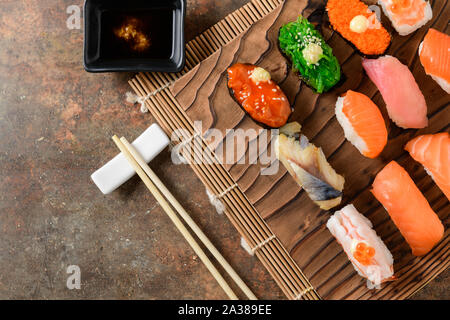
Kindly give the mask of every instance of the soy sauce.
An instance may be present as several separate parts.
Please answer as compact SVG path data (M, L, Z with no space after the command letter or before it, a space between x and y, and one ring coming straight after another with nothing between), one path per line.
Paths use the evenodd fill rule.
M165 59L171 58L173 51L173 24L174 14L172 9L156 9L152 10L129 12L120 12L112 10L104 11L101 16L101 31L100 56L105 59L136 58ZM148 40L149 45L135 46L136 41L126 39L117 35L117 30L122 28L126 25L133 24L137 32Z

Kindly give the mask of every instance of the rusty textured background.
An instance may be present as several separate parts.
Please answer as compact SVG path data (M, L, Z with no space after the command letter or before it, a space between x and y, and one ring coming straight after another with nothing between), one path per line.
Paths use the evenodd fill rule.
M227 298L205 268L137 178L133 178L112 195L103 196L90 180L89 175L118 152L110 139L113 134L123 135L131 140L138 136L153 120L149 114L142 115L137 107L125 102L125 93L130 90L127 81L132 74L87 74L82 67L82 30L66 29L66 8L70 5L82 5L83 0L0 0L0 294L1 299L80 299L220 299ZM157 173L243 278L261 299L282 299L283 294L256 258L250 256L240 247L238 234L224 216L219 216L208 202L202 184L188 168L171 164L169 152L164 152L150 164ZM186 38L190 39L248 1L244 0L188 0L188 12L186 22ZM419 299L449 299L449 270L447 270L413 298ZM79 265L82 273L82 290L67 290L66 285L68 265Z

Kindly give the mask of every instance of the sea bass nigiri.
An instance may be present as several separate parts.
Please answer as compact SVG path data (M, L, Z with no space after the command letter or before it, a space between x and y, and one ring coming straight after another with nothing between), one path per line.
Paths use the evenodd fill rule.
M430 4L428 1L420 0L378 0L378 2L382 7L385 13L391 21L393 26L401 36L405 36L415 31L425 25L428 21L432 19L433 15L432 9Z
M328 162L322 150L311 144L305 136L300 134L301 126L296 122L292 122L279 129L280 133L276 140L276 144L275 148L277 157L291 175L296 181L307 193L310 198L323 210L327 210L340 204L345 180L341 175L337 174Z
M371 100L371 99L363 94L349 90L343 97L339 97L337 101L335 110L337 119L344 130L345 136L363 155L369 158L375 158L381 153L387 143L388 135L383 117L379 109Z
M414 138L406 144L405 148L410 154L413 159L420 162L449 200L450 200L450 135L447 131L443 133L424 135Z
M428 125L427 110L427 106L425 98L408 67L400 62L397 58L390 56L384 56L377 59L364 59L362 63L365 70L370 78L376 85L383 97L390 118L401 128L423 128Z
M442 223L425 198L408 174L397 162L392 161L379 172L374 180L372 192L388 212L391 218L411 248L414 256L421 256L426 254L443 238L444 228Z
M432 77L449 95L450 93L450 36L431 28L425 37L419 48L420 61L424 68L426 73Z
M326 225L329 230L341 245L358 274L363 277L369 280L368 287L371 288L380 284L386 281L393 280L393 258L391 253L381 239L372 228L373 226L370 220L358 212L351 203L335 213L328 221Z

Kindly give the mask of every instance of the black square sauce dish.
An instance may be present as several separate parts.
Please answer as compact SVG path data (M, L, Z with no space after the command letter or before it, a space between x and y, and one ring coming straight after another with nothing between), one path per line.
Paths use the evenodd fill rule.
M137 72L141 71L158 72L180 72L184 66L185 60L184 23L186 4L186 0L86 0L84 8L84 66L87 72L111 72L126 71Z

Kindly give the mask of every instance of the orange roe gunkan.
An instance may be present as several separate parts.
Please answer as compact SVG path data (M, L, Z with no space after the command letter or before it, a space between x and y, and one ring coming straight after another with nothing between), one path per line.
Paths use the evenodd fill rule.
M370 10L366 4L358 0L329 0L327 4L327 9L330 22L333 28L343 36L347 40L353 44L362 54L372 56L384 54L391 42L391 37L387 30L383 27L377 18L375 13Z

